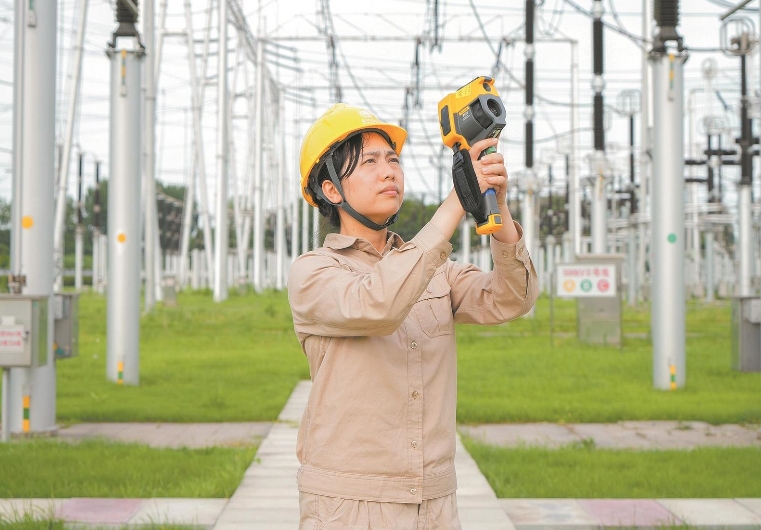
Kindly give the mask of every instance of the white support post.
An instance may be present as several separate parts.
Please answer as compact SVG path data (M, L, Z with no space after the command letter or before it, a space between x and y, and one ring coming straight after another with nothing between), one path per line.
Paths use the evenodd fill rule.
M227 184L228 176L228 120L227 49L227 0L219 0L218 11L219 15L218 64L218 83L217 160L217 185L215 254L215 264L213 298L215 302L221 302L227 299L228 295L227 280L227 256L229 244L228 221L228 188Z
M262 170L263 166L262 158L263 154L263 110L265 66L264 55L264 41L260 38L257 47L257 63L255 95L256 99L255 112L255 138L254 151L255 163L253 175L253 260L252 281L255 292L261 292L263 287L264 247L263 182ZM264 25L260 23L260 36Z
M11 368L7 382L7 422L11 434L30 432L41 433L56 431L56 374L53 350L53 330L54 196L55 113L57 6L56 0L39 0L31 5L22 1L16 3L16 23L14 79L14 103L18 106L14 114L14 185L14 194L24 191L13 199L14 211L12 215L15 224L12 260L15 274L22 274L27 278L23 294L48 297L48 319L45 338L47 355L42 358L38 366L31 368ZM25 408L28 408L29 420L27 424L23 421Z
M143 151L145 164L144 169L145 206L144 233L144 265L145 273L144 296L144 308L147 314L153 311L157 297L156 289L157 281L160 277L161 267L156 266L156 257L157 251L155 243L158 233L158 216L156 200L155 169L155 129L156 115L155 111L156 95L155 77L157 72L155 67L156 55L155 43L154 0L143 0L143 37L145 42L147 58L144 63L145 77L145 107L144 140Z
M653 97L655 122L653 129L653 173L658 177L653 179L652 208L652 233L651 244L653 260L652 279L652 300L651 323L653 347L653 384L656 389L666 390L684 387L686 380L685 342L684 228L683 126L683 66L686 56L680 53L661 51L650 54L653 67Z
M285 260L287 252L286 246L285 227L285 197L286 193L285 186L286 177L285 162L285 124L284 91L280 91L278 99L279 103L277 117L278 138L275 140L280 145L276 149L278 166L276 188L277 207L276 216L275 238L276 254L276 277L275 285L277 290L283 290L285 287Z
M107 309L107 349L106 374L108 379L118 384L139 385L139 344L141 236L140 232L141 108L141 74L144 51L138 47L136 37L130 50L124 47L126 38L122 37L106 51L111 60L111 85L110 172L108 202L108 261L109 267Z

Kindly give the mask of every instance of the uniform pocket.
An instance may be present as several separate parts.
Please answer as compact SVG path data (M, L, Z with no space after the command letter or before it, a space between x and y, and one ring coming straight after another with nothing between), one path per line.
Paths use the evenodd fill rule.
M453 315L450 294L450 287L442 273L434 276L429 285L420 297L414 307L414 311L418 319L421 328L427 336L432 338L438 336L452 334L454 330Z

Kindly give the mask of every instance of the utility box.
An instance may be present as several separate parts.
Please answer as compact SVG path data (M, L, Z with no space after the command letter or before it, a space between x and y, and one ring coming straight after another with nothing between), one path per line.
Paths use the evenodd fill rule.
M559 297L577 298L577 331L579 340L586 343L621 346L622 340L621 281L621 266L625 257L618 254L589 254L576 256L576 263L558 266L556 291Z
M53 349L56 359L63 359L77 356L79 352L78 345L79 332L78 321L78 305L79 295L75 293L61 293L55 295L54 302L54 340Z
M732 301L732 369L747 372L761 372L761 298L755 297L734 297Z
M2 294L0 298L0 368L44 366L48 361L47 343L48 323L48 297L38 296L14 295Z

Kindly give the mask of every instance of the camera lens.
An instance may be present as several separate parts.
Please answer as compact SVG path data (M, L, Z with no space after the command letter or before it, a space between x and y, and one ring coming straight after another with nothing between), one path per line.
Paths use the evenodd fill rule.
M497 117L501 116L502 111L501 106L496 99L489 99L487 102L487 106L490 111Z

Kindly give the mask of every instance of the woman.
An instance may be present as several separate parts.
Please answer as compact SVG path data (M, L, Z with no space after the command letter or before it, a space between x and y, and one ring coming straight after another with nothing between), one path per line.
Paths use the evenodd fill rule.
M404 174L399 159L407 131L380 121L366 110L338 103L330 109L308 130L301 149L301 186L304 198L340 231L325 238L324 246L299 257L292 265L288 287L296 334L308 359L313 384L298 436L301 529L459 529L454 462L456 434L456 351L454 323L499 324L529 312L537 296L536 275L524 243L520 226L513 222L505 200L507 177L502 154L494 153L477 160L477 154L498 142L493 138L474 144L471 154L482 189L495 188L504 226L490 237L494 271L486 273L471 265L451 262L449 241L465 213L453 191L412 241L406 242L387 228L396 218L404 197Z

